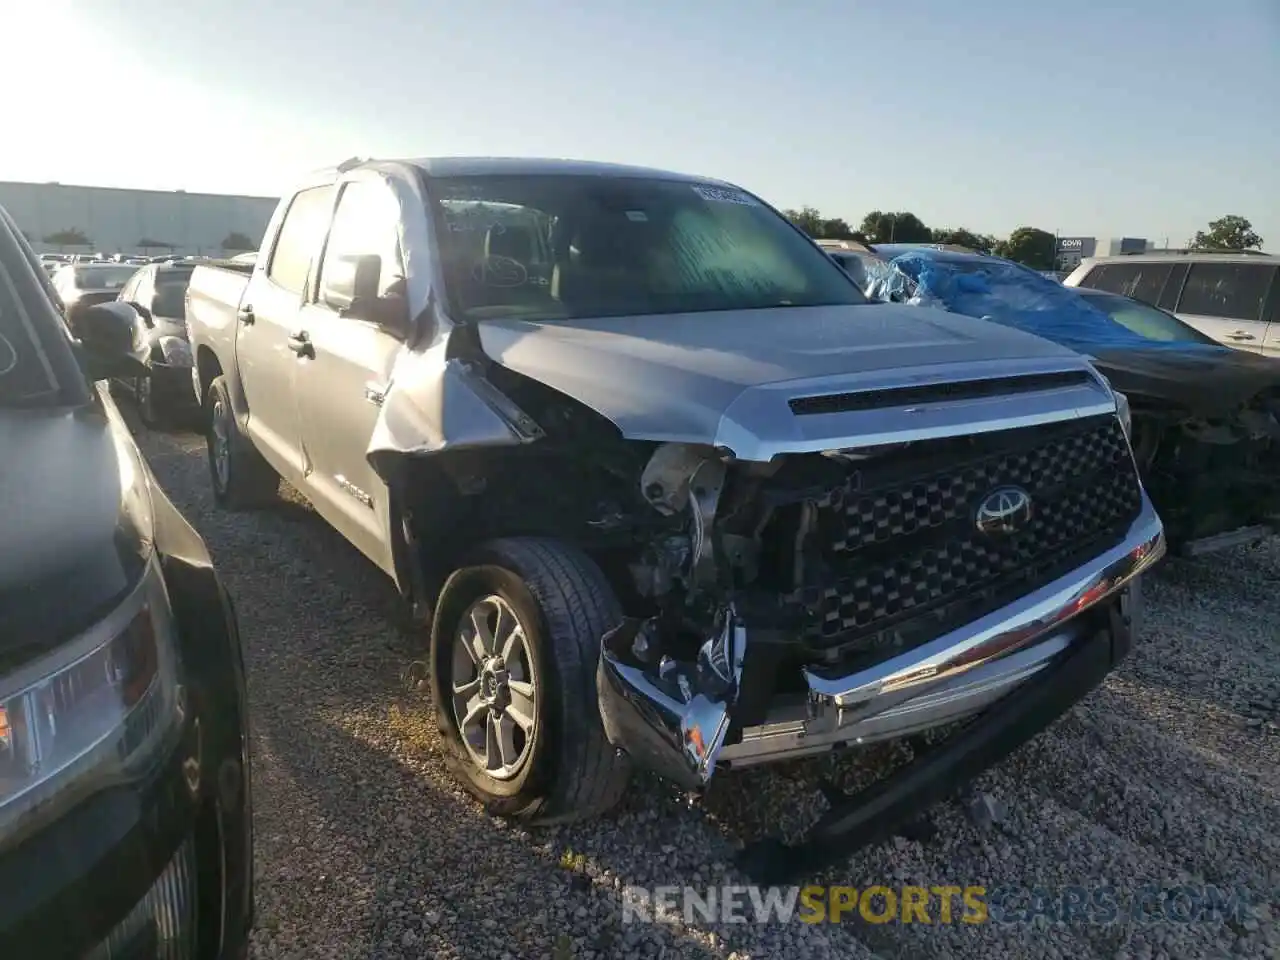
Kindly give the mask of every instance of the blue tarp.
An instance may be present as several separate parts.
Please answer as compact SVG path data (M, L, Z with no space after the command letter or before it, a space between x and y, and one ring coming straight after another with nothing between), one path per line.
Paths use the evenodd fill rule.
M1014 327L1040 336L1086 354L1096 350L1134 349L1220 352L1231 348L1191 341L1159 341L1148 339L1120 324L1071 289L1028 268L1000 258L915 249L880 264L867 263L868 297L938 307L949 311Z

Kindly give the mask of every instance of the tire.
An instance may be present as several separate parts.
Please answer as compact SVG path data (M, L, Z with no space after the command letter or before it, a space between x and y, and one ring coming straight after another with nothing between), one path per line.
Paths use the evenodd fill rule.
M606 579L595 563L577 548L553 540L521 538L493 541L481 547L464 567L447 578L433 617L430 652L432 697L447 764L459 782L494 814L542 824L584 819L606 812L623 797L631 770L627 759L608 742L599 715L596 680L601 636L620 619L620 607ZM457 636L474 604L495 597L506 603L525 633L534 690L533 730L524 742L527 754L515 771L494 775L477 761L463 736L454 702L454 679L460 663L469 673L473 668L459 651ZM520 664L511 661L503 666L514 682Z
M206 445L215 502L226 509L239 510L267 505L278 498L280 477L240 432L235 419L225 378L220 376L212 382L206 398ZM219 465L220 451L225 457L225 472Z

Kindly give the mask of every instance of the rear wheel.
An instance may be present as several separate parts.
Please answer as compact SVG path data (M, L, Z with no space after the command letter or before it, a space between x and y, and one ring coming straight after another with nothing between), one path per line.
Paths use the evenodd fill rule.
M596 678L601 636L619 620L618 603L600 569L578 549L549 539L506 539L489 542L444 584L432 627L431 672L434 707L448 765L464 786L494 813L542 823L582 819L607 811L624 795L630 765L607 740L599 715Z
M234 416L225 379L218 376L211 385L206 399L206 443L212 484L216 503L230 509L245 509L268 504L278 497L280 477L240 432Z

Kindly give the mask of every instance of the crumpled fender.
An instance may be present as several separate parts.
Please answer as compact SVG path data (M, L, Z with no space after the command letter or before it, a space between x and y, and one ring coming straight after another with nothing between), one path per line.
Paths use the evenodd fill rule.
M435 454L459 449L514 446L535 441L544 435L540 427L507 397L489 383L477 367L463 358L447 358L448 340L446 336L418 353L406 347L397 357L367 451L368 461L384 480L389 478L391 462L399 456Z

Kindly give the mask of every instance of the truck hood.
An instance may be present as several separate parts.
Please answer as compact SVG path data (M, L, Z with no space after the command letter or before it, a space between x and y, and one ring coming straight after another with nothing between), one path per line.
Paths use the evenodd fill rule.
M563 393L610 419L628 439L723 444L744 459L770 459L768 448L783 444L789 452L830 448L832 440L853 430L872 444L885 418L874 429L842 413L798 418L786 402L795 397L923 385L956 380L1087 369L1085 361L1072 351L1022 331L941 311L886 303L560 321L500 319L482 321L477 327L484 352L497 363ZM1071 399L1098 407L1097 390ZM843 416L846 422L837 428L830 416Z

